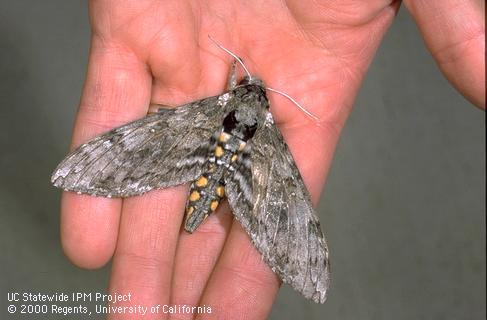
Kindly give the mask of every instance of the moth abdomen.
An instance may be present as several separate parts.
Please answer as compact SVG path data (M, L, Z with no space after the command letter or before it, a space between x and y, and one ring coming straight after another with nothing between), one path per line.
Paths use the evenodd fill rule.
M226 175L235 175L235 171L241 164L242 155L247 145L247 143L236 136L225 131L225 125L218 133L212 137L213 143L209 142L212 147L209 153L205 172L192 183L189 194L186 209L185 230L192 233L210 214L214 212L225 195L224 187ZM236 130L242 129L242 126ZM238 125L238 122L233 123Z
M186 213L185 230L189 232L193 232L206 218L211 213L215 211L224 195L224 188L220 181L217 181L207 174L204 174L195 181L192 184L188 198Z

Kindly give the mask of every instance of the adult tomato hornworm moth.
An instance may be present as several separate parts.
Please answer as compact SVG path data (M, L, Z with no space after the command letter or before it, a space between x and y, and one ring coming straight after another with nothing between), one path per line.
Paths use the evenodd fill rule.
M319 303L324 303L329 283L328 249L309 195L291 154L271 115L265 88L261 80L249 75L237 84L234 64L229 90L223 94L192 102L173 109L159 108L156 112L138 120L114 129L85 143L72 152L62 161L54 172L51 179L54 186L70 191L105 197L124 197L135 196L156 189L192 182L186 212L185 229L192 233L216 208L220 200L226 196L236 219L241 223L265 261L280 278L308 298Z

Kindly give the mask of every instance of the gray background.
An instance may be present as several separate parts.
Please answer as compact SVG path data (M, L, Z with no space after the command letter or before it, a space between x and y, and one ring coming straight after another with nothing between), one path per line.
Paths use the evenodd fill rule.
M459 95L442 76L424 47L418 32L408 13L403 7L397 19L385 38L357 99L354 110L343 132L320 206L321 217L331 249L333 281L328 303L318 306L306 301L286 286L281 290L270 319L486 319L485 204L485 115ZM0 280L0 318L13 318L6 313L7 291L61 292L82 291L103 291L107 283L109 267L94 271L81 270L71 265L63 255L59 244L58 191L49 185L50 173L67 150L75 111L83 83L89 43L88 19L84 1L1 1L0 6L0 265L2 273Z

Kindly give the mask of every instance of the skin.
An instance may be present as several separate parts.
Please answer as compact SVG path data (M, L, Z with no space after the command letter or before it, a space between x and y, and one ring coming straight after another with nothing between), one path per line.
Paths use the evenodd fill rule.
M105 131L146 115L150 101L173 106L220 93L225 89L231 58L208 40L208 35L243 58L251 72L265 81L266 85L287 92L321 120L313 121L282 96L270 93L271 110L292 152L315 204L322 189L340 132L346 120L366 71L383 36L392 22L400 5L398 1L376 0L361 1L341 0L250 1L132 0L115 1L100 0L89 3L92 34L88 71L72 139L72 148ZM170 304L204 305L212 307L212 315L200 315L201 318L266 319L280 285L279 280L263 262L239 224L233 221L228 205L224 203L192 236L181 230L188 187L184 185L122 200L100 198L64 192L62 198L61 223L62 245L67 256L78 266L91 269L101 267L113 257L109 291L132 295L130 303L146 306ZM448 79L471 103L485 109L484 1L440 0L412 0L403 2L414 18L429 50ZM191 314L164 314L162 318L189 319ZM118 315L117 319L133 318L130 314ZM160 315L147 315L146 319L161 319ZM308 150L315 150L310 158Z

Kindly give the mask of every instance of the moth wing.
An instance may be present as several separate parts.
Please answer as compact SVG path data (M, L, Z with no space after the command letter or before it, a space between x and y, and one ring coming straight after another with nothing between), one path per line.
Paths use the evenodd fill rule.
M320 303L325 303L329 280L328 248L317 216L312 206L311 199L291 154L278 128L272 122L267 124L257 131L251 142L251 166L241 165L235 175L226 182L226 191L228 200L236 218L249 235L253 243L262 255L264 260L280 278L306 297ZM251 192L245 192L250 188Z
M199 176L202 171L202 166L206 158L211 137L221 125L226 112L224 104L218 102L220 97L216 96L189 103L174 109L160 109L155 113L112 130L93 139L82 145L68 155L58 166L50 179L55 186L67 190L101 196L125 197L141 194L155 188L162 188L181 184L193 180Z

